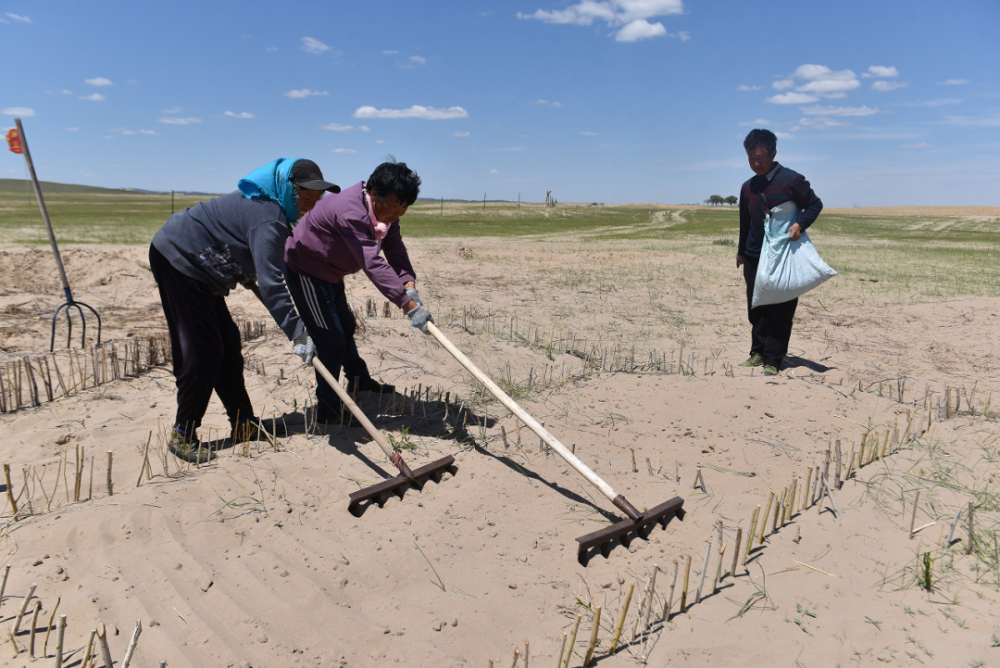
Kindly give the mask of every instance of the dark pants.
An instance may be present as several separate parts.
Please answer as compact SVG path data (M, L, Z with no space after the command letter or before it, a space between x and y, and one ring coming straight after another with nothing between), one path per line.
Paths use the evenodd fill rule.
M370 380L370 373L366 364L359 355L354 338L356 320L347 300L344 282L332 283L296 272L285 264L285 281L298 313L316 347L316 355L333 377L339 379L342 366L347 379ZM317 370L316 374L318 410L321 416L339 412L341 408L341 401Z
M793 319L797 305L797 298L783 303L751 307L756 275L759 262L758 258L745 257L743 268L747 291L747 299L748 319L752 327L751 354L756 353L762 355L765 365L770 365L779 370L787 352L793 325Z
M186 276L174 268L156 248L151 245L149 253L150 266L158 287L170 337L178 405L176 423L185 429L198 427L207 409L213 390L217 393L227 412L230 422L253 416L253 408L245 387L240 333L229 312L224 297L211 294L205 285Z

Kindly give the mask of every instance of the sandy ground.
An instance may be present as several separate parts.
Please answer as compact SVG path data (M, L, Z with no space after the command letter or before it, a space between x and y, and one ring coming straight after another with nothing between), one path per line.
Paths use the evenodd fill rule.
M38 626L42 634L54 607L67 616L66 665L79 666L91 628L106 623L115 660L120 662L137 619L143 626L133 665L206 666L507 666L528 641L531 665L555 666L563 635L583 613L570 666L582 666L596 605L603 607L595 659L601 666L697 666L1000 665L998 578L994 553L998 426L991 408L1000 299L961 298L930 304L852 306L821 288L801 301L788 366L777 379L741 367L748 340L740 276L710 253L635 250L622 243L568 250L557 242L482 240L409 243L425 300L444 332L613 487L641 509L681 496L686 514L649 535L578 565L575 539L619 519L606 499L525 429L495 402L485 403L470 376L442 348L398 318L368 317L358 344L377 378L403 388L431 388L431 395L390 416L389 397L361 396L359 401L378 426L409 447L404 455L414 467L452 453L455 471L355 518L347 512L347 494L385 478L393 467L356 424L323 436L304 433L243 449L226 447L215 462L193 469L164 454L161 436L175 410L169 366L0 418L0 444L25 518L15 523L5 505L2 549L10 569L0 620L12 622L31 583L43 604ZM106 341L162 330L163 321L142 248L85 247L64 252L74 295L101 310ZM48 250L0 250L0 344L6 357L48 349L48 315L61 300ZM259 412L302 425L314 382L275 327L247 346L247 383ZM868 429L894 453L859 469L835 493L839 520L829 499L802 509L803 482L839 438L845 463ZM799 477L795 514L773 533L730 573L737 527L748 533L754 510ZM659 358L665 370L594 372L580 357L607 347L646 363ZM73 465L77 445L86 453L82 501L70 504L58 461L65 455ZM950 520L971 500L976 502L977 554L968 556L965 516L946 546ZM658 566L649 630L632 637L643 592ZM618 654L607 654L614 624L629 586L635 589ZM264 309L242 289L229 299L236 316L267 320ZM928 433L926 405L936 407L946 387L963 388L958 417L933 409ZM229 432L220 403L213 400L201 437L217 439ZM359 312L369 298L384 302L366 281L348 282ZM28 666L40 663L7 644L0 666ZM718 593L712 593L721 521L727 546ZM140 476L142 449L152 431L151 480ZM668 622L662 619L676 560L681 568ZM679 611L686 558L692 560L686 612ZM712 553L700 602L694 603L707 544ZM915 493L921 491L915 526L938 522L908 538ZM919 588L925 553L930 555L932 590ZM113 497L106 489L107 451L114 452ZM464 434L455 417L462 403L471 407ZM27 620L17 640L23 649L29 641ZM438 392L450 392L447 418ZM700 465L705 489L693 488Z

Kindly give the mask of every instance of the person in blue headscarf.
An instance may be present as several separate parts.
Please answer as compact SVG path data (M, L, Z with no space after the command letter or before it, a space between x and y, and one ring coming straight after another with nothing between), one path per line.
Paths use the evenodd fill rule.
M264 424L256 417L244 383L240 333L226 305L225 298L238 283L253 291L294 346L292 350L306 358L308 337L289 296L283 277L283 248L293 226L328 192L340 193L340 187L324 180L319 167L311 160L282 158L257 169L238 182L238 190L173 214L153 238L149 251L150 267L157 283L170 335L178 408L167 446L175 455L187 461L204 462L215 456L198 441L197 432L214 390L225 407L232 427L232 443L257 439L260 428L272 434L282 425Z

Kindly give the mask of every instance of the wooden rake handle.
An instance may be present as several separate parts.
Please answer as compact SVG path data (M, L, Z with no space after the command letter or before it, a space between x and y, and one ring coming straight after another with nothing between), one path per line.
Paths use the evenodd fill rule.
M383 435L365 415L346 391L317 357L313 357L312 364L323 377L345 405L373 439L377 443L384 453L397 468L404 477L413 478L413 474L411 470L402 458L399 452L394 450Z
M501 389L446 337L432 322L427 322L427 331L495 397L569 464L630 518L634 521L640 521L643 515L624 498L587 466Z

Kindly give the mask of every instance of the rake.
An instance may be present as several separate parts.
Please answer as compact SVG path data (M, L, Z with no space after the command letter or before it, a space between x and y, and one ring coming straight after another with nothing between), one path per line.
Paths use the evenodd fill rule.
M608 527L577 538L578 546L577 558L581 565L586 566L590 558L592 549L597 547L604 558L608 557L616 539L627 549L635 535L646 540L658 523L665 528L670 519L675 516L682 520L684 514L682 497L676 497L643 512L639 512L625 497L617 492L577 457L503 391L446 337L432 322L427 322L427 331L494 396L570 465L601 492L613 505L625 514L627 518Z
M399 471L401 475L349 494L348 510L356 517L360 517L368 506L361 505L366 501L372 501L381 508L393 493L403 498L406 488L411 485L418 490L422 489L421 478L430 478L440 483L442 473L454 466L454 457L450 455L412 470L403 459L399 451L392 448L383 435L365 415L344 389L317 357L313 357L312 364L336 393L341 400Z

